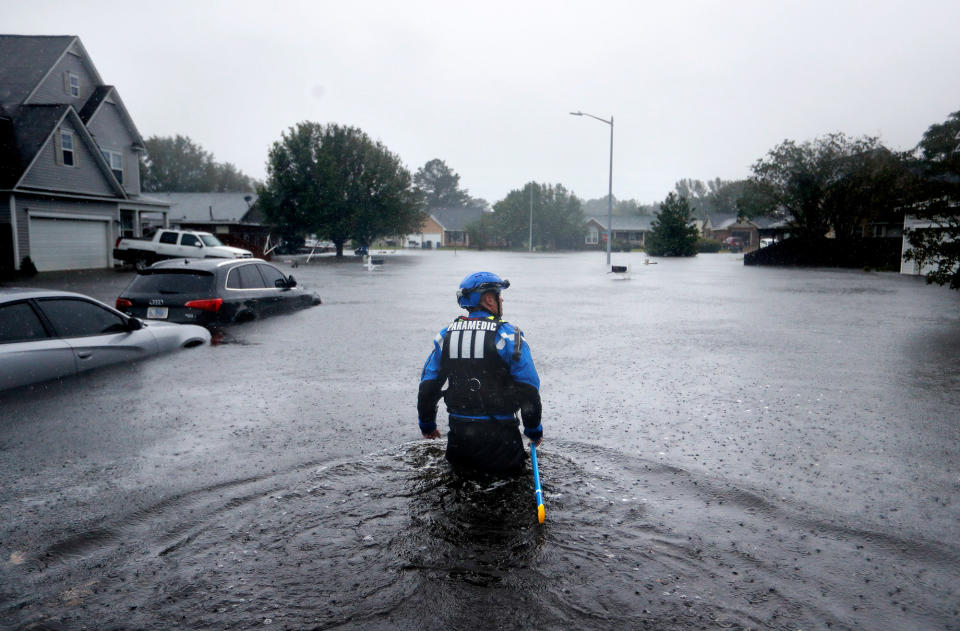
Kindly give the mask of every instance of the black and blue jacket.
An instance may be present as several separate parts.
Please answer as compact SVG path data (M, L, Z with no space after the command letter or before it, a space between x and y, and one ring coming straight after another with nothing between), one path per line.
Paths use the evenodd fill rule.
M467 316L462 316L443 329L434 339L433 348L422 370L418 401L419 424L422 432L428 434L436 429L437 404L442 395L451 419L468 420L508 420L514 418L517 411L521 412L524 434L537 440L542 436L540 391L540 380L535 368L530 350L519 328L484 311L476 311ZM449 387L442 391L445 382Z

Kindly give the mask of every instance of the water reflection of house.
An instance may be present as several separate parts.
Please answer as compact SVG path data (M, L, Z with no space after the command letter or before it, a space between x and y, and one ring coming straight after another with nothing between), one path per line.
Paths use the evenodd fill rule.
M648 215L633 215L629 216L612 216L613 240L613 245L626 244L632 247L644 247L646 235L652 230L652 223L656 218ZM586 219L585 226L586 233L584 243L587 248L595 247L600 248L606 248L606 236L608 232L608 218L604 216L591 216Z
M427 218L419 232L407 235L407 245L411 247L470 247L470 239L466 229L472 224L479 222L484 212L481 208L436 208L429 210Z
M270 232L269 226L263 225L264 218L256 203L257 197L254 193L236 192L206 193L172 192L158 192L149 194L171 205L168 220L170 225L181 229L211 232L227 245L249 249L258 257L262 257Z

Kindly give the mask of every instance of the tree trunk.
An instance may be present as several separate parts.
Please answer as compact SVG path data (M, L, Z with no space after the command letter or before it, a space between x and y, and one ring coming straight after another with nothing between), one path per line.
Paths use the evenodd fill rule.
M336 258L343 258L343 250L344 240L335 240L334 243L336 250Z

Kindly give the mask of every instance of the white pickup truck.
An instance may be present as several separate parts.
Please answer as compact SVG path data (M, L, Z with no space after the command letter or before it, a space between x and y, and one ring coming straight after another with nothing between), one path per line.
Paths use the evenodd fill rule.
M205 232L158 229L151 238L142 239L127 237L117 238L113 252L113 257L118 260L135 265L138 270L142 269L159 260L175 258L252 258L252 253L247 250L224 245L213 234Z

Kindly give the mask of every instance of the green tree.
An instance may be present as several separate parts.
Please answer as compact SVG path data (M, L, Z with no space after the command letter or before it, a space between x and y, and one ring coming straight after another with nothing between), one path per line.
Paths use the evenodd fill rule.
M874 137L850 138L841 133L834 133L801 144L788 140L780 144L752 166L754 174L741 200L741 208L748 217L764 214L785 219L796 236L815 240L824 238L832 229L839 240L859 236L859 226L871 217L891 212L899 202L896 183L903 172L899 160Z
M417 171L414 177L414 184L423 196L426 209L443 208L460 208L472 206L472 200L467 190L460 188L460 176L449 167L443 160L434 159L429 161Z
M258 187L259 201L268 219L284 233L300 235L312 233L335 244L337 257L342 257L344 243L351 238L366 245L383 236L392 236L415 230L423 221L420 195L413 185L411 175L398 158L381 143L372 141L363 131L353 127L302 122L286 131L269 151L266 183Z
M164 137L154 136L145 140L146 156L142 166L141 187L146 192L168 191L173 192L245 192L254 190L256 184L253 179L242 173L232 163L217 163L212 155L187 137L178 135L174 137Z
M631 199L625 200L618 200L614 195L612 206L612 214L615 216L629 216L645 214L649 214L647 207L640 204L635 200ZM606 195L602 197L581 202L583 214L586 216L606 216L608 212L608 199Z
M671 192L660 206L660 212L652 224L652 229L647 238L646 243L647 253L653 256L695 256L697 252L696 244L699 236L696 227L692 225L693 215L687 199Z
M960 291L960 110L949 115L945 122L929 126L917 148L913 171L919 174L914 187L908 212L927 225L922 228L909 229L907 234L910 246L905 255L906 259L916 261L921 268L926 264L934 267L926 276L927 282L945 285Z
M542 185L532 182L519 189L513 190L502 200L494 204L494 214L492 224L492 234L513 247L528 243L530 228L531 192L533 208L533 246L554 249L572 249L582 246L584 235L583 223L584 219L580 200L561 185Z

